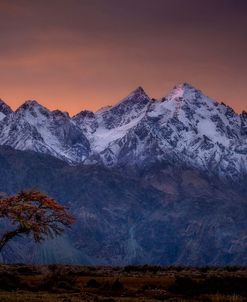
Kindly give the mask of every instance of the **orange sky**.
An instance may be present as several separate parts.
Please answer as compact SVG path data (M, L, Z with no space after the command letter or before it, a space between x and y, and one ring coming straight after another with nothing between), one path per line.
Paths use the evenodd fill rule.
M247 0L208 0L204 1L192 0L105 0L34 0L0 0L0 97L14 109L28 99L35 99L50 109L58 108L74 114L83 109L96 110L103 106L114 104L138 86L142 86L151 97L159 98L167 94L176 83L189 82L214 99L225 102L238 111L247 110L247 58Z

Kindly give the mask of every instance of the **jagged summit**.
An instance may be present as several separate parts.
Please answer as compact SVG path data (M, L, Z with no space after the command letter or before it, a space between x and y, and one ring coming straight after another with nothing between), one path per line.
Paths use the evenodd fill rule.
M0 100L0 113L1 113L5 115L7 115L13 112L11 108L1 99Z
M130 95L143 95L147 96L146 92L144 91L143 87L140 86L138 87L134 90L132 91Z
M49 110L45 107L39 103L35 100L28 100L26 101L16 109L17 114L18 112L27 111L32 111L41 109L43 111L49 112Z
M201 95L203 95L202 91L199 90L194 87L190 84L186 83L181 83L174 86L174 87L165 98L165 99L169 100L173 99L174 100L189 99L193 99Z
M86 118L94 118L95 116L94 112L87 110L82 110L82 111L73 116L73 118L79 117Z
M161 99L163 101L172 99L176 100L183 99L190 99L195 96L202 95L204 96L201 90L199 90L190 84L185 82L184 83L180 83L174 86L174 87L169 94ZM129 101L133 102L131 105L135 102L139 102L144 100L147 101L155 100L150 98L143 88L143 87L139 86L128 94L127 96L115 104L109 106L105 106L95 112L99 114L112 109L119 106L121 104ZM27 100L15 110L18 111L21 109L41 108L50 112L52 112L44 106L35 100ZM13 112L11 108L0 98L0 112L3 112L4 114L8 114ZM71 118L74 118L79 115L84 116L92 117L95 113L91 111L87 110L83 110L75 115ZM55 112L56 110L52 110Z
M191 84L186 82L181 82L183 83L177 83L179 84L175 85L174 89L177 88L183 88L185 91L186 89L199 90L196 88Z
M186 82L181 82L183 83L179 83L175 85L173 89L183 89L184 91L189 90L195 90L201 92L200 90L191 84Z
M139 87L138 87L131 92L124 100L127 99L137 100L141 98L143 98L150 99L146 92L145 91L140 85Z
M19 107L30 107L39 106L43 106L35 100L27 100Z
M70 116L68 112L64 111L62 111L57 109L52 111L51 110L51 114L56 117L66 118L70 118Z
M129 106L135 106L135 103L144 102L142 101L147 102L151 101L151 100L144 90L141 86L139 86L128 95L110 108L110 109L113 108L120 106L122 106L122 104L129 104Z

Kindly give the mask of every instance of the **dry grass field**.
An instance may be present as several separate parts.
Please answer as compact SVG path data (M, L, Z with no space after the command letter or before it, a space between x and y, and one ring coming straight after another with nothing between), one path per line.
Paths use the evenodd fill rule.
M223 302L238 302L247 301L247 269L238 267L218 268L201 268L169 267L165 268L154 266L130 266L122 268L99 267L62 266L52 265L48 266L6 265L0 265L0 302L39 302L43 301L50 302L77 302L81 301L108 302L116 302L167 301L180 302L184 301Z

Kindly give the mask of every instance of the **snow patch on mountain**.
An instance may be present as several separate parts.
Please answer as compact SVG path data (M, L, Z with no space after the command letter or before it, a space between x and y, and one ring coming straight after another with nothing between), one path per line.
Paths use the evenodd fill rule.
M1 112L0 113L0 122L3 118L4 119L5 116L6 115Z
M218 142L225 146L227 146L229 145L229 141L217 131L216 125L211 121L209 120L205 120L205 119L199 121L198 126L199 135L202 136L206 136L211 140L215 142Z

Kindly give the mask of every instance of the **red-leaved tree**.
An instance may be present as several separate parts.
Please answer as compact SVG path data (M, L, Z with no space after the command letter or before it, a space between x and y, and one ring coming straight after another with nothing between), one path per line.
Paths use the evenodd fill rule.
M0 238L0 252L7 243L16 236L31 235L35 242L39 242L48 237L53 237L62 234L66 227L70 227L74 222L74 218L67 212L66 208L55 201L55 200L40 192L34 191L20 192L16 195L8 197L0 197L0 219L8 219L13 228L5 233Z

